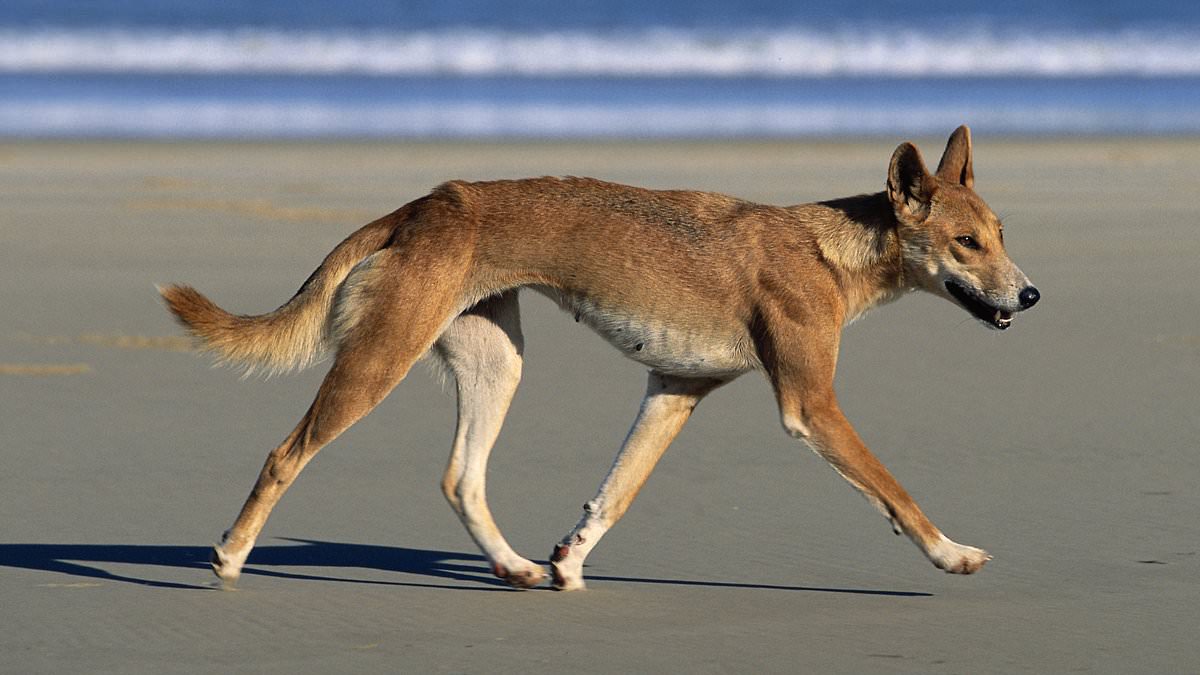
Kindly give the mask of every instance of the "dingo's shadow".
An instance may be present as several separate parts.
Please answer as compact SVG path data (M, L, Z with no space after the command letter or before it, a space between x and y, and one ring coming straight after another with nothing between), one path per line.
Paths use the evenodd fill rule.
M257 546L250 555L242 574L310 580L483 591L512 590L501 581L491 576L486 560L478 554L284 538L287 544ZM217 584L193 584L147 578L143 573L117 573L98 566L111 564L186 568L208 571L209 547L195 546L74 544L0 544L0 566L62 573L79 577L124 582L162 588L212 590ZM884 590L778 585L737 582L625 577L595 575L587 578L593 581L835 593L905 597L931 597L930 593ZM364 569L424 576L463 584L351 578L278 569L288 567Z

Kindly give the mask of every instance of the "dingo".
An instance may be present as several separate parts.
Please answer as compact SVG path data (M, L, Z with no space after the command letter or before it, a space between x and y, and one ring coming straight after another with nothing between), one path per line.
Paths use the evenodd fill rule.
M916 288L952 300L988 326L1007 330L1015 313L1035 305L1040 295L1005 253L1001 222L974 191L970 131L963 125L950 138L936 173L930 175L916 146L905 142L892 154L884 192L790 207L760 205L714 193L648 190L583 178L544 178L489 182L450 182L357 231L336 247L290 301L275 311L254 317L229 314L187 285L160 289L171 312L220 360L275 372L307 365L326 348L334 351L334 361L310 408L284 442L271 452L235 523L213 550L213 571L226 583L235 582L271 510L317 451L374 408L424 354L433 353L457 381L458 425L442 486L446 498L499 577L516 587L535 587L547 577L542 566L516 554L497 529L485 499L485 465L521 376L523 344L517 294L523 286L547 295L626 355L650 368L647 391L638 416L608 475L575 528L553 549L550 562L554 588L583 589L582 562L601 537L621 518L665 450L706 393L750 370L762 370L775 390L783 428L820 454L938 567L950 573L973 574L991 558L981 549L961 545L944 536L860 439L838 406L833 387L841 328L868 310Z

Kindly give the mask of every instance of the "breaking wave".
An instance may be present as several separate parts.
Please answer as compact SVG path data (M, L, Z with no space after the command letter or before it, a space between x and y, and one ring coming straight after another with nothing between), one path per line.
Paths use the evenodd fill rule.
M810 103L797 105L729 104L702 107L674 104L624 104L454 102L359 105L324 102L77 102L0 102L0 136L37 137L250 138L333 137L464 138L490 137L563 138L647 137L652 138L723 137L764 137L857 134L940 134L965 120L993 134L1082 134L1175 132L1200 133L1200 112L1159 111L1131 114L1123 110L1098 110L1075 106L1037 105L937 107L912 104L888 107Z
M1085 77L1090 76L1200 76L1200 29L1131 29L1085 32L964 28L937 32L859 28L828 30L795 27L765 30L739 29L726 32L669 28L606 32L559 30L535 32L471 29L407 32L335 30L227 29L200 30L63 28L0 28L0 73L32 73L275 74L288 75L350 74L402 76L649 77L726 77L749 76L782 77L868 76L875 77L991 76Z

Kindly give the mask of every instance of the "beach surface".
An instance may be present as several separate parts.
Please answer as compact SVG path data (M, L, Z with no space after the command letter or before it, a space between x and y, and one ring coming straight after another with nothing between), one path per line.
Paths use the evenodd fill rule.
M207 566L208 547L232 521L267 454L305 411L325 366L290 376L244 381L193 353L156 298L155 283L188 282L231 311L258 314L285 302L338 240L446 180L574 174L648 186L713 190L785 205L880 190L896 140L855 143L275 143L29 142L0 144L0 636L5 672L516 672L1115 673L1200 671L1194 642L1200 618L1200 295L1200 141L1173 139L1012 140L975 138L976 189L1004 219L1009 252L1042 291L1043 300L1004 333L990 331L947 302L920 295L877 310L845 331L837 385L841 403L861 435L950 538L988 549L996 558L977 576L940 573L814 454L782 432L766 380L750 373L704 401L631 509L588 559L586 592L512 591L495 579L439 493L455 419L453 389L417 368L376 411L320 454L276 508L235 592L219 590ZM497 522L517 550L542 562L591 498L637 410L645 374L540 296L525 293L526 374L490 463L488 490ZM917 139L934 166L944 139Z

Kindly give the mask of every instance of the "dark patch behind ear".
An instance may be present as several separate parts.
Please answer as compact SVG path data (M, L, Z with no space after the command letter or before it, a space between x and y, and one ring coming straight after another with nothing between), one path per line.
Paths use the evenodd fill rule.
M889 167L887 186L887 193L898 218L905 220L923 221L928 215L934 188L934 182L925 165L920 152L911 142L905 142L900 145L893 154Z
M970 130L965 124L955 130L950 137L943 155L938 166L937 175L940 179L959 184L970 189L973 188L972 146Z

